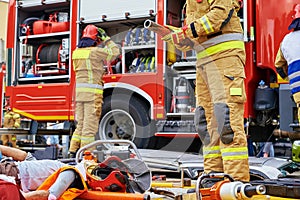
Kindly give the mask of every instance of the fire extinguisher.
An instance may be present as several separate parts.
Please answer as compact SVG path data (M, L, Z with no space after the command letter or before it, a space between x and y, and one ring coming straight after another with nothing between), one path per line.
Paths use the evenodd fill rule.
M190 105L190 94L188 84L189 84L187 79L184 77L180 77L178 81L178 85L176 87L175 94L175 98L176 112L183 113L188 112L188 108Z

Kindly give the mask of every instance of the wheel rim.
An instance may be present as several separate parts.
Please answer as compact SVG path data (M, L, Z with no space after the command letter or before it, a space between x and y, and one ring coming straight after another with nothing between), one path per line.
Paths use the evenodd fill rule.
M132 141L135 139L136 133L136 127L133 119L129 113L123 110L117 109L110 111L104 115L100 122L99 127L99 135L101 140L113 140L126 139Z

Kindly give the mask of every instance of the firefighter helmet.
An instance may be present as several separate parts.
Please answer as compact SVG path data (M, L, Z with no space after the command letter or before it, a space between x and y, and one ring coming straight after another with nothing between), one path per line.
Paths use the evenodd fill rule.
M295 12L294 17L295 19L300 18L300 4L296 4L295 8L294 9Z
M83 38L89 38L93 40L97 40L97 39L99 35L98 28L94 25L87 25L83 31L82 39Z

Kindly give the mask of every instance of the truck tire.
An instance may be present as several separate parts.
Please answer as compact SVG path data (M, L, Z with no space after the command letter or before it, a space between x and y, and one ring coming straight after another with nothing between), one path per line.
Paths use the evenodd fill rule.
M102 114L99 125L99 140L115 140L126 139L134 142L137 148L147 148L152 137L154 132L151 127L151 120L149 116L147 107L140 101L134 97L130 97L127 95L113 95L105 98L103 103Z

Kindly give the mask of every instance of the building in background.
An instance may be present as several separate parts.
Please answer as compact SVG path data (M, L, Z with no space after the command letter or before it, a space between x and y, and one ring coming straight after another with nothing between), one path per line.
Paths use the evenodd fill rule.
M0 63L6 61L6 50L5 52L6 46L6 40L7 22L8 4L8 0L0 0L0 11L1 9L0 16L0 27L3 27L0 30Z

